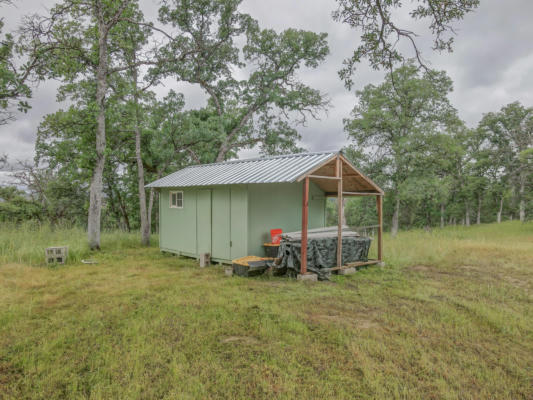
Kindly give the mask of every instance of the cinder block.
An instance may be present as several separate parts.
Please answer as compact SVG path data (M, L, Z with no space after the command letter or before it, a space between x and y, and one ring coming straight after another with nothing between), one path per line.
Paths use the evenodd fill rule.
M351 268L340 269L338 272L339 275L351 275L356 273L356 268L354 267L349 267Z
M233 274L233 267L226 267L225 270L225 275L229 277L231 277Z
M62 246L60 247L50 247L45 249L45 255L46 263L49 264L64 264L66 261L68 254L68 247L66 246Z
M208 266L210 263L210 254L208 253L202 253L201 255L200 253L199 264L201 268Z
M297 276L297 280L302 281L317 281L317 276L316 274L308 273L306 274L298 274Z

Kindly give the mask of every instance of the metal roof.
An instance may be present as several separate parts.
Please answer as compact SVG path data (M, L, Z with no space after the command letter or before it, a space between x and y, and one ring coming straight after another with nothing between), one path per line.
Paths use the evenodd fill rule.
M317 152L313 153L301 153L286 155L239 160L217 163L189 166L149 184L145 187L163 188L168 187L183 187L236 184L266 183L294 182L302 175L325 162L339 153L333 152Z

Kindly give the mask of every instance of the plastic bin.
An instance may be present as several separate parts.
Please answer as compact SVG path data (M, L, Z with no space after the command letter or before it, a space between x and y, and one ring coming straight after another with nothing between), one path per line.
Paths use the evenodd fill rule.
M271 229L270 232L271 238L271 242L274 244L279 244L281 239L281 234L283 233L282 229Z

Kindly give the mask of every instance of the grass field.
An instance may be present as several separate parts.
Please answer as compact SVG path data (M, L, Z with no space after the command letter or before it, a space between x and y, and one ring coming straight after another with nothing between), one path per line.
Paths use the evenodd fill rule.
M336 277L330 282L304 283L284 278L226 278L221 267L199 269L194 262L160 253L157 248L137 248L137 235L104 234L102 252L91 256L84 246L85 233L77 229L63 230L0 227L0 398L185 399L270 399L274 398L319 399L341 398L418 399L533 399L533 224L509 223L402 233L395 239L385 236L386 268L370 267L350 277ZM44 246L67 243L71 248L71 262L64 266L48 267L41 265ZM82 265L79 259L90 256L98 260L98 265Z

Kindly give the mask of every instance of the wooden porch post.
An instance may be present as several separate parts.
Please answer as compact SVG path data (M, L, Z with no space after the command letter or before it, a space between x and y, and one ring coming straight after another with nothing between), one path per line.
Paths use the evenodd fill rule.
M302 207L302 220L301 243L301 275L305 275L307 272L307 259L308 225L308 220L309 186L309 177L305 177L303 186Z
M338 179L337 188L337 197L338 219L338 233L337 238L338 242L337 249L337 267L342 267L342 232L343 210L343 196L342 173L342 162L338 154L337 156L336 165L336 177L342 179Z
M378 255L377 253L377 258L379 262L382 262L382 244L383 228L382 207L382 195L377 195L376 198L377 213L378 219L378 238L377 249Z

